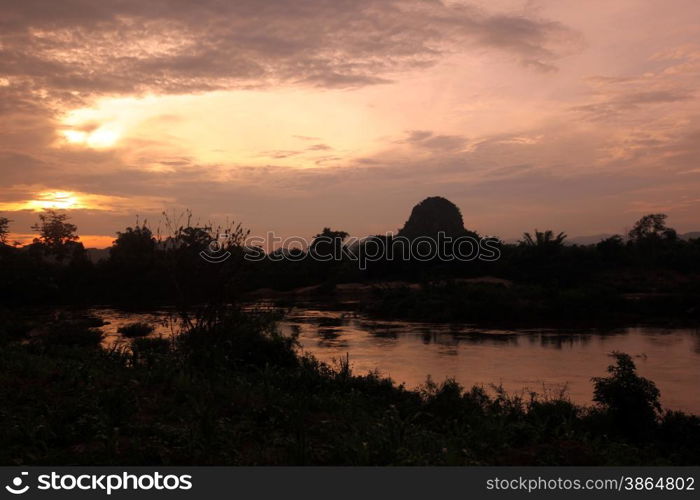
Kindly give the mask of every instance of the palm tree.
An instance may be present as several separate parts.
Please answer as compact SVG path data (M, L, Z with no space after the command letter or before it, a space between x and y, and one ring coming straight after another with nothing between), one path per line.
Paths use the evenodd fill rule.
M534 238L530 233L526 232L523 235L523 239L519 242L522 246L542 248L561 247L567 236L564 232L561 232L555 237L552 230L548 230L541 232L536 229Z

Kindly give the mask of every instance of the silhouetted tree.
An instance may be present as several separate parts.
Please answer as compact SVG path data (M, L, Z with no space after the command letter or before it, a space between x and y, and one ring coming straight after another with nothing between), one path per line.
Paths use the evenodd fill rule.
M128 227L122 232L117 232L117 238L109 251L110 255L108 262L100 266L106 273L106 278L110 284L108 291L108 300L137 305L146 304L150 301L161 299L167 295L166 277L163 266L158 258L158 249L156 240L148 227L144 224L133 227Z
M637 437L654 426L661 411L660 399L660 392L653 382L637 375L635 363L628 354L615 351L610 355L616 360L616 364L608 366L609 377L596 377L592 379L594 383L594 401L603 406L611 415L615 424L621 432Z
M625 248L625 244L622 237L619 235L615 235L602 240L596 244L596 249L605 260L620 260L624 254Z
M225 227L193 223L191 211L187 211L179 216L170 218L167 213L163 213L165 227L169 235L162 246L164 263L175 294L176 305L183 320L188 325L205 323L213 321L222 304L234 301L239 290L241 273L244 261L243 247L249 232L239 224L231 223Z
M2 217L0 217L0 243L2 244L6 244L7 242L7 237L9 233L9 223L11 222L8 218Z
M39 232L39 237L34 239L34 243L42 245L48 253L54 256L60 261L72 251L78 249L75 243L80 237L76 234L77 226L68 222L69 217L68 214L49 209L39 216L39 222L31 226L31 230Z
M636 242L640 242L647 239L660 239L672 241L677 240L677 234L675 230L666 226L667 214L656 213L658 214L649 214L644 216L638 220L630 231L628 235L631 241Z
M334 231L327 227L325 227L320 234L315 235L310 246L310 253L322 259L332 260L329 258L335 256L341 256L340 251L342 247L344 240L348 237L348 233L344 231Z
M156 241L150 229L144 224L143 226L127 227L125 231L116 233L118 236L110 250L110 256L112 260L118 263L128 265L134 265L139 262L148 263L152 261L154 252L156 247Z
M534 237L528 232L523 233L523 239L519 242L522 246L544 248L559 247L563 246L563 243L567 236L564 232L560 232L555 238L553 231L549 230L542 232L535 230L535 235Z
M348 237L348 233L344 231L336 231L326 227L318 234L314 236L308 251L309 260L306 264L310 277L315 281L323 281L329 285L338 281L341 273L343 258L343 248L344 240Z

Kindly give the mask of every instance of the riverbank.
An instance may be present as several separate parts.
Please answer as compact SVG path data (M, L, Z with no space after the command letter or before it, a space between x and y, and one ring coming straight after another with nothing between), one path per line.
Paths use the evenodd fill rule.
M284 291L269 289L256 289L244 295L249 300L268 300L284 306L310 300L350 304L355 303L362 312L376 318L429 322L466 323L483 327L516 329L534 327L575 328L624 326L633 324L671 327L700 326L700 291L693 287L673 286L661 289L647 286L617 287L607 282L569 287L519 283L490 276L483 277L428 281L420 283L405 281L383 281L367 283L325 283Z
M49 464L195 464L444 465L572 465L576 464L639 465L665 464L690 465L700 464L700 419L678 412L659 412L641 400L608 401L594 408L574 405L564 397L511 396L502 391L491 397L478 387L464 390L454 382L425 385L421 390L409 391L377 375L353 376L346 360L333 368L296 352L293 338L278 335L273 317L235 312L207 328L195 328L173 339L135 339L132 349L103 350L91 326L65 323L50 326L46 334L22 342L20 330L4 334L0 358L0 397L4 402L0 432L0 464ZM631 404L652 410L652 418L644 420L621 411ZM626 381L640 382L636 375Z

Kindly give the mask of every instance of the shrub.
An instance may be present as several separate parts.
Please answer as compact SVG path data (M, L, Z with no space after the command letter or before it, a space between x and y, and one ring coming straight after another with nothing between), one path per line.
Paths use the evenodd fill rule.
M654 429L661 411L661 406L659 401L660 393L654 382L637 375L635 363L628 354L615 351L611 355L617 363L608 367L609 377L594 377L594 401L601 405L608 413L612 420L613 424L617 430L632 437L639 437L644 433Z
M157 337L152 338L142 337L134 339L131 345L131 349L134 361L148 364L152 364L161 360L171 354L172 340L167 338Z
M103 334L99 329L85 327L69 323L59 323L49 328L45 335L38 337L38 341L47 346L87 347L100 347L103 338Z
M184 331L175 340L177 350L191 365L210 370L223 367L276 365L287 368L297 366L298 358L294 348L296 344L296 337L284 337L276 329L276 315L264 313L257 314L247 313L235 309L224 312L215 324L208 326L195 326Z
M0 308L0 345L9 342L25 338L34 325L33 323L27 320L16 317L8 311L2 310Z
M118 328L118 332L127 337L144 337L148 335L154 331L154 327L148 323L142 322L135 322Z

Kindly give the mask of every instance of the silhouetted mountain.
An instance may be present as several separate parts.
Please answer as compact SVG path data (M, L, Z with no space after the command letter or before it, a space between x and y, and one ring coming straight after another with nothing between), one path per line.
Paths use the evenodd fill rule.
M614 234L605 233L593 235L583 236L578 236L570 238L566 240L565 244L570 245L587 245L596 244L601 241L605 239L610 238Z
M687 240L700 238L700 231L693 231L695 232L690 232L684 233L679 235L679 238L683 240Z
M435 236L441 231L447 235L454 237L471 233L465 229L461 212L457 206L443 197L436 196L426 198L414 207L409 218L402 229L400 229L398 235L410 238L415 238L419 236Z

